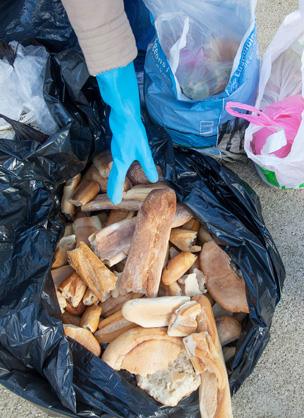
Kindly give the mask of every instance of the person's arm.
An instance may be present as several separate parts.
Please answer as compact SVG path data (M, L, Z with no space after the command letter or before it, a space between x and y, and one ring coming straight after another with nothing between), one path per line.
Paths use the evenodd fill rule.
M109 178L107 190L108 195L114 204L121 203L124 181L129 168L134 161L139 161L148 179L152 182L157 182L158 174L151 154L145 129L141 119L139 93L133 61L137 54L135 39L128 20L124 10L123 0L62 0L78 39L87 63L88 68L91 75L96 75L100 92L103 99L111 108L109 120L112 133L111 151L112 151L113 164Z
M123 0L62 0L72 26L78 38L79 43L85 57L88 68L91 75L96 75L102 72L116 68L125 66L134 60L137 54L137 50L134 36L127 17L125 13Z

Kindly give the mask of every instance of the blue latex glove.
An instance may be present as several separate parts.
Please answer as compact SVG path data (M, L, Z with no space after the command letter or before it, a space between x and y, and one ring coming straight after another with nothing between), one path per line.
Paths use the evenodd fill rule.
M109 121L113 136L112 137L111 147L113 163L108 182L107 194L114 204L120 203L122 199L123 186L127 172L130 166L135 160L139 162L143 169L149 181L155 183L158 179L158 174L152 156L144 126L141 119L139 94L134 64L130 63L129 65L101 73L96 76L101 95L103 99L111 108Z

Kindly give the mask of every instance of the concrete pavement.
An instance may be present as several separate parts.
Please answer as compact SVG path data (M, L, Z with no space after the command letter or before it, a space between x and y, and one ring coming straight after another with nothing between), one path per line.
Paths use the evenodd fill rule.
M303 395L304 379L303 373L304 367L304 336L303 317L304 295L303 281L304 277L304 246L303 242L304 198L304 192L298 191L288 191L284 192L269 188L260 181L251 163L240 163L231 167L255 189L261 199L266 224L270 230L282 256L287 272L287 277L282 300L276 312L272 329L271 340L253 374L246 381L233 400L234 418L304 418L304 399ZM258 0L258 13L259 33L262 49L268 43L284 16L296 8L297 0ZM0 418L46 418L50 416L41 411L34 406L4 389L0 387Z

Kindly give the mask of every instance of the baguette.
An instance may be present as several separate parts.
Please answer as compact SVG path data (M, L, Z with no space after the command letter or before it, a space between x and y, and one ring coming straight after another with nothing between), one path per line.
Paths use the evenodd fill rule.
M197 233L199 232L201 225L198 219L194 218L193 217L190 221L183 225L183 229L185 229L196 232Z
M64 324L63 326L65 335L76 341L83 346L89 351L93 353L94 355L99 357L101 353L101 349L99 344L98 342L92 333L88 330L74 325L70 325Z
M184 342L189 354L194 356L194 363L196 370L200 372L201 378L201 385L199 391L201 416L205 418L232 418L231 398L228 377L222 351L221 345L217 331L215 319L213 315L212 307L207 297L202 296L192 298L200 304L202 309L201 313L198 317L198 333L184 338ZM212 414L212 407L214 396L217 400L216 405L216 411ZM213 375L212 379L210 375Z
M73 308L77 308L83 297L86 291L87 287L86 285L78 275L74 272L68 277L60 284L59 289L61 292L64 298L71 304Z
M77 308L74 308L70 303L66 301L66 306L65 311L72 315L79 316L81 316L85 310L86 308L82 301L78 304Z
M103 301L105 297L107 297L109 292L115 288L117 278L90 249L85 243L81 242L78 248L68 252L69 261L71 265L90 289L92 290L100 301Z
M57 289L64 280L73 273L73 270L71 266L67 265L54 269L52 269L51 272L52 277L55 288Z
M104 210L122 210L120 209L131 211L138 211L143 203L142 201L132 200L122 200L120 204L114 205L110 200L106 194L100 194L93 200L86 204L81 207L81 210L85 212L92 212Z
M86 306L91 306L95 304L99 301L97 297L93 291L90 289L88 287L83 298L83 304Z
M160 183L156 183L145 185L137 185L133 187L129 190L123 193L123 199L126 200L139 201L144 202L144 201L150 193L150 192L154 190L168 188L168 187L165 183L159 182Z
M170 242L176 246L179 250L186 252L200 252L201 250L201 246L195 245L194 244L197 238L197 232L192 230L184 229L180 228L176 228L171 231L170 240Z
M237 276L230 264L230 260L228 256L213 240L204 244L203 249L200 255L200 265L206 279L206 286L209 293L216 302L227 311L238 313L238 312L249 313L249 309L246 294L246 287L244 279Z
M70 217L74 217L76 209L74 205L69 202L69 199L73 197L72 196L77 188L79 184L81 179L81 175L77 173L77 175L67 181L64 186L63 190L63 194L61 202L61 212Z
M52 269L55 269L63 266L68 263L67 262L67 252L72 249L75 248L76 242L76 236L74 235L71 235L67 236L63 236L58 243L57 248L55 254L54 260L52 265Z
M68 201L72 204L77 207L83 206L95 198L99 192L100 188L100 186L98 182L91 180L82 180L82 181L70 200Z
M100 305L94 305L87 307L81 318L80 325L82 327L86 329L87 329L93 333L97 330L99 324L100 318L102 311L102 309Z
M148 298L136 299L130 300L123 305L122 312L123 317L131 322L132 322L145 328L156 328L168 326L171 317L175 310L185 303L190 301L190 298L183 296L169 297Z
M130 219L126 219L106 227L89 237L90 244L95 254L103 261L107 264L112 266L112 265L116 264L126 258L130 247L136 224L136 218L132 218Z
M57 299L60 309L60 310L62 314L64 313L67 306L67 302L66 300L59 291L56 291Z
M182 399L191 395L191 393L197 390L200 384L200 377L196 375L185 351L183 350L179 356L173 361L171 361L167 368L145 376L137 375L137 384L157 401L166 406L171 407L175 407Z
M169 296L182 296L183 294L181 286L177 283L179 282L175 282L168 286L165 286L168 288L168 292Z
M139 298L143 295L139 293L129 293L128 294L117 296L119 297L115 298L112 297L102 303L103 313L104 316L107 317L120 310L126 301L133 299L138 298Z
M70 313L66 312L65 311L62 315L62 320L63 324L65 324L74 325L79 327L80 325L80 317L75 315L71 315Z
M132 219L135 213L134 211L120 210L111 210L109 214L109 216L106 223L106 226L109 226L116 223L126 219Z
M168 188L163 189L154 190L149 194L144 203L137 216L135 231L132 240L126 264L121 279L121 288L127 292L142 293L149 297L153 297L157 296L163 267L168 245L172 223L176 209L176 197L174 191Z
M89 244L89 236L90 236L98 231L102 228L102 225L98 216L93 216L89 217L82 217L75 220L73 224L73 229L76 236L77 247L79 245L81 241L86 242L84 243Z
M210 234L206 229L204 226L201 226L199 230L198 237L201 244L207 243L208 242L213 241L213 239Z

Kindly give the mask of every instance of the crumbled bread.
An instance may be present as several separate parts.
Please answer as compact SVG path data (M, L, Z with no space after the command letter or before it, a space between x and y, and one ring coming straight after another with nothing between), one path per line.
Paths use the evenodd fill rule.
M137 384L151 396L156 400L164 405L172 407L176 406L183 398L188 396L198 388L200 384L200 376L196 374L188 357L188 356L184 350L176 360L169 365L169 368L144 377L140 376L137 376Z

